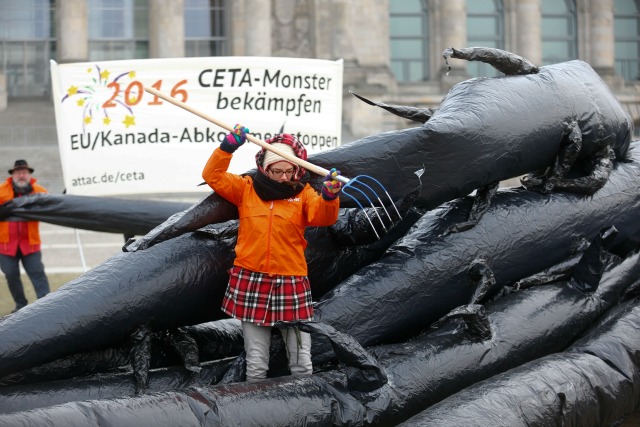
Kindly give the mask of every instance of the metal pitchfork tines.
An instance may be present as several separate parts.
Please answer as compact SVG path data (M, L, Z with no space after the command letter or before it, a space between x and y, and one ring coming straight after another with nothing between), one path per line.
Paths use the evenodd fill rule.
M373 201L378 200L392 226L394 222L385 205L378 194L371 185L375 184L385 194L399 219L402 218L395 204L384 187L379 181L372 177L367 175L359 175L352 179L339 175L335 179L345 184L342 189L343 194L353 200L364 213L377 238L381 238L366 210L362 205L361 200L366 200L373 210L383 229L386 233L387 229ZM322 176L328 176L330 171L285 152L247 133L247 140L288 160L295 164ZM149 86L144 86L144 90L164 100L188 111L230 132L233 132L233 127L201 112L184 103Z
M393 220L386 207L374 189L369 185L361 181L369 180L376 184L385 194L398 217L400 220L402 218L395 204L385 188L379 181L372 177L367 175L359 175L354 178L342 180L343 176L338 176L337 179L344 183L346 180L346 182L342 189L342 193L353 200L360 208L364 213L377 238L381 239L376 229L367 212L360 202L357 197L350 193L351 190L363 196L372 208L384 231L387 232L387 228L384 223L384 222L378 213L378 210L366 191L356 186L358 184L365 188L380 204L392 226L394 224Z

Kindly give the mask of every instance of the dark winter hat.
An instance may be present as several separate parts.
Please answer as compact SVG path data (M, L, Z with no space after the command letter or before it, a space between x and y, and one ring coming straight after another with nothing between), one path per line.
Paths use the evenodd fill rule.
M34 169L30 167L29 166L26 160L16 160L14 164L14 167L8 171L11 175L14 171L19 170L28 169L30 173L34 173Z

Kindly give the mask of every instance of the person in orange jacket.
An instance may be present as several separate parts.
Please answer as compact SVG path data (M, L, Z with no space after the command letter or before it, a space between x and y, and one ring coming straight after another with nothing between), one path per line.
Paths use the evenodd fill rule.
M39 233L39 221L0 221L0 269L4 273L11 294L16 305L14 313L28 304L21 279L19 264L21 262L34 287L37 298L41 298L49 293L50 289L41 254L41 241ZM28 164L26 160L16 160L13 168L8 171L11 176L0 184L0 205L15 198L38 193L47 193L46 189L38 184L36 179L30 175L35 171Z
M264 148L256 154L257 172L254 177L237 175L227 172L233 154L246 140L247 129L237 124L233 132L228 134L219 147L215 149L205 166L202 176L209 186L221 196L239 208L239 230L235 250L236 256L222 305L222 311L242 322L246 360L246 376L247 382L267 377L272 326L277 322L313 320L313 305L304 252L307 244L304 235L306 226L330 226L337 221L339 209L339 193L343 184L334 179L340 172L332 169L319 194L308 184L309 174L305 169ZM290 370L293 375L312 374L310 334L289 328L280 328L286 346ZM303 160L307 159L306 149L293 135L279 134L265 142Z

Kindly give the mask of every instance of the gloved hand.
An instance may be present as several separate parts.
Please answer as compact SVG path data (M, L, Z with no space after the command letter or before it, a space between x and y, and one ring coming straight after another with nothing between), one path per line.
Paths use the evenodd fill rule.
M327 176L324 181L321 191L322 197L326 200L330 201L336 199L343 185L342 182L334 178L341 174L339 170L332 168Z
M246 134L250 132L248 128L246 128L239 124L235 124L233 132L228 133L219 147L224 151L230 153L234 153L240 146L246 142Z

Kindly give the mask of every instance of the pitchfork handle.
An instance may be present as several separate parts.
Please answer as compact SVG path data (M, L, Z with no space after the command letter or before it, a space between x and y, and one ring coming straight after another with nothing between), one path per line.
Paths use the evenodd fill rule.
M327 176L331 171L313 164L281 150L247 133L247 139L253 143L282 157L295 164L322 176ZM170 96L165 94L158 90L152 87L144 86L145 91L186 110L230 132L234 131L233 127L214 118ZM347 184L350 180L343 176L337 176L335 179Z

